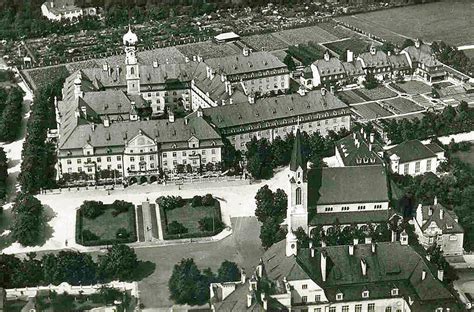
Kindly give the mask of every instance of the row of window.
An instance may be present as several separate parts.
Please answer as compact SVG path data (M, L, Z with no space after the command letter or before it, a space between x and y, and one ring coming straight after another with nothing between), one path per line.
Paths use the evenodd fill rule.
M183 157L187 156L187 152L186 151L182 151L181 154ZM177 152L172 152L172 154L171 154L173 158L177 157ZM216 154L216 150L215 149L211 149L211 154L215 155ZM202 155L206 155L206 150L202 150L200 154ZM168 154L167 153L163 153L163 158L167 158Z
M421 169L421 161L416 161L415 164L415 173L420 173ZM403 169L404 175L410 174L409 173L409 171L410 163L407 163L403 165ZM428 159L426 165L426 171L431 171L432 164L432 160L430 159Z
M367 312L375 312L375 303L370 303L368 304L367 305ZM357 312L362 312L363 305L361 304L356 304L355 307L354 311ZM349 305L346 305L341 307L340 311L345 312L349 312ZM336 307L329 307L329 312L337 312L338 308ZM316 308L315 307L314 312L322 312L325 311L321 308ZM391 307L387 307L385 311L388 312L392 312ZM397 312L402 311L398 309L397 309Z
M77 164L81 164L83 159L79 158L75 160ZM112 157L108 156L110 157L106 157L106 161L108 162L110 162L112 161ZM92 162L92 158L87 158L86 161L86 163L90 163ZM120 156L116 156L116 160L119 161L123 160L122 159L122 157ZM96 160L97 163L99 163L103 160L99 157L97 157ZM72 164L72 160L71 159L67 159L67 164Z
M325 207L325 212L330 212L334 211L334 207ZM341 209L341 211L349 211L350 209L350 207L348 206L342 206ZM364 210L366 209L366 205L359 205L357 208L357 210ZM374 207L374 209L380 209L382 208L382 204L375 204Z

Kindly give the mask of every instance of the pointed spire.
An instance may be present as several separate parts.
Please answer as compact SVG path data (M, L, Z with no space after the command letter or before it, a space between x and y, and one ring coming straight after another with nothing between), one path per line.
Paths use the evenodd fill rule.
M295 136L293 148L291 157L290 166L290 170L292 171L296 171L300 166L304 171L306 168L306 163L304 160L302 148L302 142L301 133L299 127L299 118Z

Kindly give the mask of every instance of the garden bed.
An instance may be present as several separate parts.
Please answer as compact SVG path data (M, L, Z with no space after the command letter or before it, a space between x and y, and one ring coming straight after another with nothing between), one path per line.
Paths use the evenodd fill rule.
M402 92L409 94L415 95L416 94L421 94L430 93L432 88L428 85L420 81L405 81L407 82L399 83L392 83L391 86Z
M137 241L136 221L135 212L135 206L132 204L128 205L127 209L120 212L117 209L116 201L112 204L100 205L101 214L93 218L86 217L83 206L77 210L76 229L76 243L87 246L110 245L116 243L131 243ZM118 234L120 229L121 234Z
M193 204L193 199L183 199L177 197L179 204L168 206L160 203L161 197L157 201L159 208L163 233L163 238L166 240L186 238L204 237L213 236L222 231L225 226L222 221L219 201L213 198L212 203ZM173 225L169 225L173 223L182 225L183 230L178 233L172 229ZM205 218L208 220L208 226L207 230L200 225L200 221Z
M397 94L384 86L380 86L372 89L359 88L361 89L355 89L352 91L364 99L368 101L374 101L393 97L397 96Z
M391 111L395 111L397 114L401 114L419 111L421 111L425 109L412 101L404 98L396 98L390 100L382 101L380 102L382 107L388 107Z
M358 38L350 38L344 40L326 43L323 45L334 52L339 55L340 55L346 52L346 50L351 50L356 55L358 55L369 50L369 48L373 41L367 39L365 40Z

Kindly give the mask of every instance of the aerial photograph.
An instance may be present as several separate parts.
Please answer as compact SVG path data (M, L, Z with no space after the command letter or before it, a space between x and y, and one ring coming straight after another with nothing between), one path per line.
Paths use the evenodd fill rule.
M0 0L0 312L187 312L451 312L474 311L474 0Z

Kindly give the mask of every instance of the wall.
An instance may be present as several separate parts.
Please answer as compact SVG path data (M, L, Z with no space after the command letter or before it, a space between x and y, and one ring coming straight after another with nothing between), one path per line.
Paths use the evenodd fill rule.
M391 165L392 171L396 172L401 175L403 175L408 174L413 176L420 175L421 175L427 172L431 172L435 173L437 172L438 162L437 157L433 157L431 158L423 159L415 161L404 163L400 163L397 169L393 162L391 162ZM414 169L416 169L416 163L419 162L420 164L420 168L418 172ZM431 160L431 169L428 169L427 166L428 160ZM408 171L406 171L405 166L408 166Z
M341 204L337 204L317 205L317 213L338 213L353 212L357 211L363 213L367 211L384 210L388 210L389 202L372 202L368 203L359 203ZM357 208L360 206L364 206L365 208L360 210ZM332 208L332 211L326 211L327 208ZM375 205L380 205L380 208L375 208ZM349 210L343 210L342 207L344 207Z

